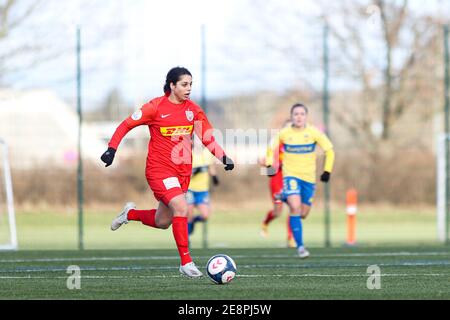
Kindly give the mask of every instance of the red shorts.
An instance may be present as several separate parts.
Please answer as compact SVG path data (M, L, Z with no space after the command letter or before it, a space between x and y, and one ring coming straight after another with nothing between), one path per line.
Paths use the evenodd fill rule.
M187 193L190 182L191 177L187 176L173 176L162 179L160 178L147 177L148 184L154 193L155 198L159 202L163 202L167 207L171 200L178 196L183 195Z
M275 175L276 176L270 178L270 189L272 197L273 202L278 204L282 203L281 199L281 195L283 191L284 184L283 180L283 176L281 170Z

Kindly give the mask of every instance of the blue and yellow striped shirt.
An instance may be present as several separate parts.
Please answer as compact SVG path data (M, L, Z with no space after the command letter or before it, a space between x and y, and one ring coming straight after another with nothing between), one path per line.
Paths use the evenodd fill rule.
M267 165L270 166L275 162L273 150L278 150L281 144L283 151L283 177L295 177L310 183L316 183L316 149L317 145L323 149L326 155L326 159L324 171L332 172L334 164L335 156L332 144L328 137L315 127L311 125L307 125L306 129L299 129L291 126L281 130L277 137L273 140L271 148L268 149L267 160Z

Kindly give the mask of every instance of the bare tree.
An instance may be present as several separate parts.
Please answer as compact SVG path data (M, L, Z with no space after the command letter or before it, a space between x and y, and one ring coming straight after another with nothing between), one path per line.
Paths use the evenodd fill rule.
M110 19L119 12L123 1L106 2L99 0L63 1L49 0L0 0L0 81L4 80L5 76L11 74L20 74L15 78L25 77L30 70L47 62L67 58L73 60L72 54L74 53L76 44L75 38L76 20L85 27L83 31L83 50L93 52L110 42L116 39L122 27L117 19ZM97 71L102 68L106 68L106 61L103 59L85 67L85 71ZM103 21L99 18L101 14L107 18ZM77 8L79 12L74 12L73 8ZM66 79L57 79L61 82Z
M40 4L42 4L42 0L27 1L15 0L3 0L0 6L0 39L7 37L9 33L19 26L39 8ZM15 13L15 11L18 7L22 8L21 12Z
M424 13L412 9L408 0L345 0L333 2L317 0L313 2L303 2L296 5L291 2L277 1L251 2L256 18L242 24L242 30L247 32L253 41L259 40L266 52L275 51L283 57L285 63L290 64L292 72L302 78L302 88L298 90L311 91L321 95L323 70L322 59L323 26L328 24L331 35L331 78L334 94L342 97L340 105L333 105L333 115L338 125L344 127L354 140L376 152L380 143L392 140L393 129L414 109L424 96L430 96L429 92L437 78L435 70L439 65L438 59L440 28L435 17L428 13ZM429 118L434 110L430 107L427 113L421 110L421 114ZM335 83L339 83L341 87L337 89Z
M331 13L325 10L324 19L330 26L334 42L339 49L339 54L333 56L333 63L347 67L350 72L340 71L340 77L352 74L354 82L361 86L361 94L352 96L363 108L352 106L334 109L334 113L339 123L348 129L355 139L364 143L373 154L379 152L379 145L392 140L393 129L408 115L417 110L428 120L434 112L433 108L427 108L427 112L418 109L418 103L423 101L422 96L427 96L430 90L436 91L431 84L438 80L435 70L440 63L436 60L439 49L437 45L440 34L439 27L433 17L419 14L410 9L408 0L397 1L377 0L375 5L352 0L338 4ZM410 137L415 136L421 132L410 132ZM370 23L371 15L379 16ZM378 130L374 130L374 124L378 126ZM428 105L434 102L430 99Z
M37 11L42 4L42 0L25 1L21 0L3 0L0 4L0 47L7 48L0 51L0 79L5 70L5 64L8 59L28 51L37 49L32 46L32 45L20 42L21 43L16 43L5 46L4 44L9 37L31 16Z

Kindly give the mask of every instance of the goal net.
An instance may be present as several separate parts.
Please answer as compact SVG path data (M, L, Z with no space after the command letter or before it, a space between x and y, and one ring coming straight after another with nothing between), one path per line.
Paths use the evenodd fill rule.
M18 245L16 227L15 218L12 183L8 154L8 148L5 142L0 139L0 250L18 250Z

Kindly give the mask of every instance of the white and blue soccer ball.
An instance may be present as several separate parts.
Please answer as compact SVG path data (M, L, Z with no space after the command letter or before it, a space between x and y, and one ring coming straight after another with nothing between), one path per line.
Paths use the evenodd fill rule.
M207 273L210 279L216 284L220 285L229 283L236 277L237 269L236 265L232 258L228 256L223 254L213 256L208 262L207 265Z

